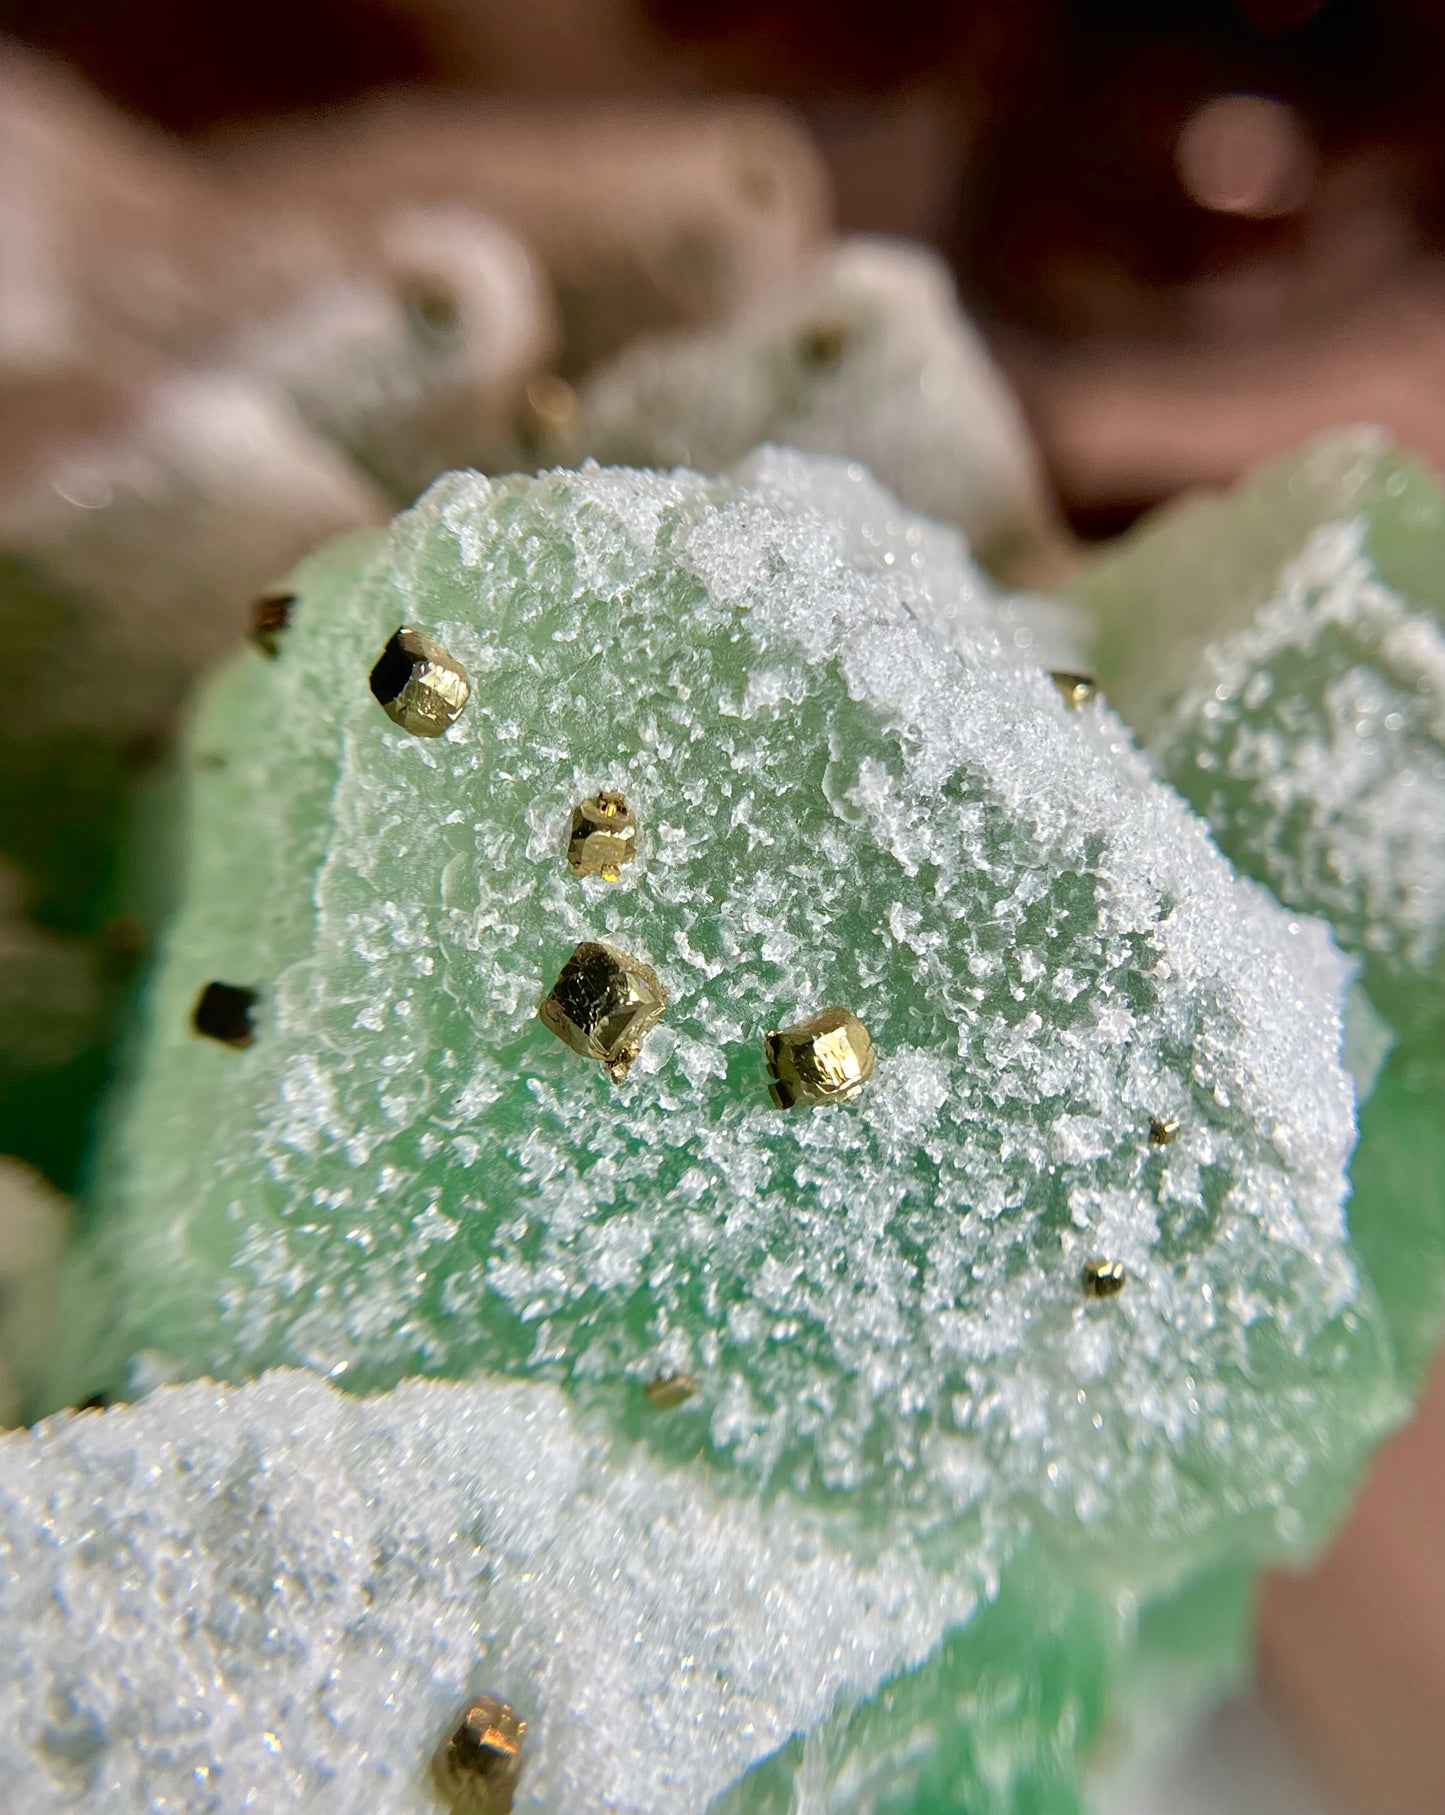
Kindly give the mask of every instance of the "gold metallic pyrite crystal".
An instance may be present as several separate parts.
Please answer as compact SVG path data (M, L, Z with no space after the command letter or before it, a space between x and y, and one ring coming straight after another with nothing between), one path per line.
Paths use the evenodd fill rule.
M1182 1130L1182 1124L1176 1118L1167 1118L1151 1117L1150 1121L1149 1138L1151 1145L1162 1146L1171 1144L1177 1140Z
M1098 1299L1108 1298L1116 1295L1124 1289L1127 1277L1123 1263L1095 1257L1086 1263L1082 1272L1082 1284L1086 1295Z
M652 1405L661 1410L676 1409L693 1398L699 1389L694 1377L684 1372L663 1372L650 1381L644 1389L646 1396Z
M1067 671L1052 671L1050 678L1066 704L1074 708L1081 707L1096 698L1098 693L1098 684L1091 676Z
M436 1754L432 1774L454 1815L508 1815L522 1766L522 1746L527 1725L506 1702L486 1694L473 1703Z
M785 1110L799 1104L816 1105L844 1102L856 1095L873 1072L875 1057L870 1035L858 1017L845 1008L829 1008L801 1023L764 1034L764 1051L771 1079L770 1089L774 1105Z
M663 1014L668 995L652 967L603 942L583 942L576 947L539 1010L540 1020L573 1051L602 1063L615 1083L623 1081L647 1034Z
M578 804L572 815L567 855L572 868L578 876L597 874L607 881L617 881L622 867L635 859L637 844L637 826L635 817L621 792L605 790Z
M281 634L289 625L297 597L289 591L277 590L265 593L256 600L253 609L252 640L268 658L274 659L279 655Z
M371 691L393 722L416 736L436 737L445 733L460 716L470 697L470 681L465 669L434 639L403 625L392 636L370 674Z

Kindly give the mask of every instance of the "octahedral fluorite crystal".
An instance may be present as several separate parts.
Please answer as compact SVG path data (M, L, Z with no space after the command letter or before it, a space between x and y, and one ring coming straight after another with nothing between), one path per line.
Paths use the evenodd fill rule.
M1228 857L1294 909L1323 917L1360 969L1349 1044L1362 1093L1361 1140L1352 1167L1351 1228L1384 1299L1406 1370L1421 1367L1445 1318L1440 1278L1445 1248L1445 1173L1437 1163L1445 1098L1445 497L1428 471L1371 430L1327 437L1262 472L1228 497L1183 506L1162 515L1085 573L1076 590L1095 615L1097 670L1110 699L1136 729L1158 771L1200 809Z
M830 1809L1068 1808L1140 1608L1170 1611L1198 1577L1305 1544L1335 1512L1361 1451L1401 1409L1387 1331L1342 1217L1353 1098L1338 1056L1345 969L1324 933L1234 874L1185 805L1153 779L1104 705L1073 706L997 632L994 610L954 534L911 517L854 468L766 451L720 480L611 471L441 483L375 549L322 557L305 570L274 661L250 650L210 689L191 731L187 880L98 1171L92 1241L75 1268L58 1397L298 1363L360 1392L418 1373L462 1377L454 1440L481 1478L500 1467L524 1527L554 1503L526 1429L489 1415L487 1394L545 1392L624 1468L725 1512L704 1556L775 1622L757 1645L795 1660L782 1681L632 1614L626 1545L602 1545L613 1587L562 1543L515 1605L555 1636L504 1680L475 1680L531 1722L519 1807L578 1808L556 1787L578 1729L614 1720L604 1663L566 1653L582 1573L606 1613L604 1652L663 1642L642 1750L616 1749L617 1807L694 1810L732 1781L728 1810L761 1811L820 1794ZM667 1000L622 1083L551 1035L537 1010L574 948L591 940L653 968ZM763 1037L846 1007L870 1035L875 1065L849 1102L775 1109ZM391 724L369 691L368 672L399 622L433 636L472 677L469 707L444 736L420 740ZM643 834L618 879L576 875L566 856L577 801L622 792ZM258 992L244 1050L193 1033L196 996L213 979ZM778 1518L813 1535L765 1542L766 1571L729 1549L731 1524ZM873 1585L804 1585L823 1553ZM1123 1290L1098 1298L1082 1284L1086 1265L1122 1270ZM659 1596L680 1619L691 1590L665 1566ZM656 1745L694 1761L682 1779L654 1772ZM314 1743L343 1772L351 1743L341 1731ZM659 1401L657 1382L687 1376L695 1392ZM406 1492L429 1480L390 1449ZM723 1700L690 1700L692 1672Z

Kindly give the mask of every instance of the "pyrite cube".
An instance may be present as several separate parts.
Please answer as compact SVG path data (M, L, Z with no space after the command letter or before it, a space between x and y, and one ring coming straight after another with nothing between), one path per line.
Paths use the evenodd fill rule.
M470 681L465 669L435 640L404 625L397 628L370 673L371 692L395 724L416 736L434 737L442 735L458 720L470 697Z
M1127 1281L1126 1269L1122 1263L1101 1257L1090 1259L1082 1270L1082 1285L1086 1295L1098 1299L1113 1297L1122 1291Z
M606 943L589 941L578 944L539 1010L539 1019L565 1044L583 1056L601 1062L616 1082L624 1077L648 1033L662 1015L668 995L652 967Z
M522 1766L522 1748L526 1724L508 1703L486 1694L470 1705L435 1757L432 1774L454 1815L508 1815Z
M637 825L635 816L622 793L606 790L579 803L572 815L567 855L569 863L578 876L597 874L607 881L616 881L623 866L633 861L636 855Z
M821 1105L843 1102L857 1095L873 1072L875 1059L873 1044L864 1024L849 1009L827 1008L806 1021L764 1034L764 1051L769 1072L772 1101L783 1110L799 1105Z

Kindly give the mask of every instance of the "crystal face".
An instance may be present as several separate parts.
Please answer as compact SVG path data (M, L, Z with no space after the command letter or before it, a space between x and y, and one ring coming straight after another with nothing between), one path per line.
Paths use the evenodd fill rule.
M1237 880L1179 799L1152 780L1106 707L1065 713L1047 676L1004 645L958 541L834 464L768 453L724 480L597 471L494 482L458 475L434 489L367 560L351 552L309 568L280 662L248 655L215 685L193 729L193 796L187 882L100 1168L91 1246L104 1327L67 1320L66 1397L169 1373L245 1374L298 1361L367 1391L409 1374L545 1373L620 1433L756 1489L779 1486L898 1539L946 1530L959 1564L992 1581L1032 1530L1136 1592L1176 1576L1203 1547L1269 1543L1283 1481L1306 1528L1333 1505L1352 1458L1399 1403L1371 1303L1360 1296L1341 1209L1352 1095L1336 1057L1343 970L1324 937ZM668 999L620 1091L535 1022L566 952L608 946L655 973ZM838 1112L778 1115L766 1094L761 1037L810 1004L848 1005L877 1048L868 1086ZM396 740L351 677L397 622L423 621L477 680L470 709L445 740ZM648 854L613 888L583 888L561 857L574 805L605 787L622 791L648 830ZM186 1032L197 975L265 977L266 1031L246 1053L211 1051ZM1098 1254L1127 1266L1131 1285L1105 1320L1081 1299L1080 1268ZM640 1389L664 1371L694 1377L695 1400L664 1418ZM559 1018L602 1059L593 997ZM1185 1131L1166 1149L1148 1143L1149 1116L1175 1116ZM1313 1460L1324 1427L1340 1430L1327 1468ZM176 1114L200 1135L177 1153Z
M801 1104L816 1105L845 1102L856 1096L874 1071L874 1053L870 1036L860 1019L847 1009L829 1008L801 1023L764 1035L764 1050L771 1079L770 1090L775 1105L785 1110Z
M370 673L370 690L394 723L416 736L440 737L456 722L467 705L471 687L465 669L434 639L403 625L395 631Z
M600 1061L619 1082L640 1053L644 1037L663 1015L667 994L652 967L603 942L587 941L577 945L538 1012L543 1024L570 1048L585 1057Z
M634 861L637 853L637 821L623 794L613 790L605 790L581 802L574 810L570 829L567 857L575 873L582 876L595 874L607 881L616 881L623 867Z

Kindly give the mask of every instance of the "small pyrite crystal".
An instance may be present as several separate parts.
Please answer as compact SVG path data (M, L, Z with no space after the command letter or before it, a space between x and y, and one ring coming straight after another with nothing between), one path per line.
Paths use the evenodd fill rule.
M1082 1272L1082 1284L1086 1295L1099 1299L1112 1297L1123 1291L1127 1278L1126 1270L1121 1262L1100 1258L1092 1258L1085 1265Z
M296 602L295 593L282 589L265 592L256 600L253 609L252 642L269 658L274 659L279 655L281 634L287 627Z
M640 1051L644 1039L663 1014L668 994L652 967L604 942L586 941L578 944L538 1012L543 1024L575 1052L601 1062L615 1082L621 1082Z
M1052 671L1050 678L1064 701L1070 707L1077 708L1089 703L1097 697L1099 687L1092 677L1079 673L1067 671Z
M507 1702L485 1694L472 1703L436 1755L433 1774L454 1815L508 1815L522 1766L522 1747L527 1724Z
M637 845L637 825L635 816L621 792L604 790L578 804L572 815L567 856L573 871L580 876L595 874L610 882L618 879L622 867L635 860Z
M213 981L206 984L196 1001L192 1014L192 1025L195 1033L238 1048L250 1047L254 1037L252 1011L258 999L257 992L247 987Z
M775 1106L786 1110L800 1104L815 1105L841 1103L857 1095L872 1073L875 1061L872 1041L863 1023L848 1009L831 1007L800 1023L764 1034L764 1051L771 1079L770 1089Z
M371 691L393 722L415 736L441 737L458 720L470 697L470 681L465 669L435 640L403 624L394 633L370 673Z
M696 1396L698 1384L695 1378L686 1372L664 1371L655 1376L645 1387L645 1394L650 1403L659 1410L670 1410L678 1408Z

